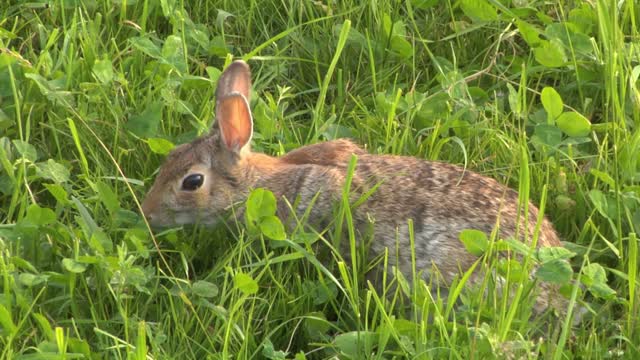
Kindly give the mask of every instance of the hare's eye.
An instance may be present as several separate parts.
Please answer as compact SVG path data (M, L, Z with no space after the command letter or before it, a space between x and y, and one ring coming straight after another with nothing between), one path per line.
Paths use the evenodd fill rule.
M201 187L204 181L204 176L201 174L191 174L184 178L181 187L182 190L191 191L193 191Z

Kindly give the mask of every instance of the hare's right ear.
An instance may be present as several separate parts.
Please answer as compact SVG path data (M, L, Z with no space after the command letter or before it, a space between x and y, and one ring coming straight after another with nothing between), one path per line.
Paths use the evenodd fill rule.
M218 130L222 141L222 145L227 149L238 154L244 150L248 150L252 134L253 126L252 118L248 102L251 85L251 75L249 65L241 60L236 60L225 69L219 78L216 93L216 121ZM214 127L213 132L217 131Z
M247 63L241 60L236 60L225 69L219 78L216 93L216 103L233 93L240 93L247 101L250 99L251 77L250 69Z
M234 92L222 98L217 100L216 111L216 121L219 131L222 144L226 149L239 155L249 150L253 127L253 123L249 105L247 99L240 93Z

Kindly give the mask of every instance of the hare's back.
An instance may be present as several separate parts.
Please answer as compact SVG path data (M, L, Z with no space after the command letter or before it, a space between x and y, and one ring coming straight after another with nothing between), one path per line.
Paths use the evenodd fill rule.
M390 226L401 226L407 223L407 219L412 219L417 236L421 232L432 232L423 235L427 237L442 233L446 236L458 238L459 231L465 229L476 229L490 233L499 221L500 236L504 238L516 236L523 238L526 230L533 237L539 211L533 204L529 204L526 221L525 212L518 209L518 193L493 179L455 165L438 162L432 162L410 157L365 155L359 157L354 182L354 190L361 194L377 185L377 188L363 205L362 212L373 214L377 222L386 223ZM538 244L543 245L560 245L557 235L547 219L543 219Z

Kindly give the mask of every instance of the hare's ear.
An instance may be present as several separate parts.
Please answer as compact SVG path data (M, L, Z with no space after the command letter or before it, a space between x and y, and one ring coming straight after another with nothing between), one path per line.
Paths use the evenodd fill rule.
M217 100L216 111L216 120L220 134L222 145L227 149L235 153L239 154L244 150L249 150L250 141L252 136L253 124L252 117L247 99L240 93L234 92L222 98Z
M236 60L224 70L219 79L216 91L216 101L219 102L223 98L228 96L233 93L238 93L244 96L248 100L250 99L251 77L250 69L247 63L241 60Z

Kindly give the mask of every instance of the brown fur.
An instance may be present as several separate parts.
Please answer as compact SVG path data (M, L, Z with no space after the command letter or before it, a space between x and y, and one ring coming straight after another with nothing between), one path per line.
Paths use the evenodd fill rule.
M229 148L222 140L217 126L210 135L175 149L169 156L143 203L143 211L152 225L165 225L195 223L211 223L234 204L243 203L251 189L262 187L269 189L280 199L285 198L292 204L298 199L297 215L302 215L311 201L318 196L310 214L311 224L318 224L332 216L333 205L342 195L348 164L353 154L358 158L350 194L352 203L373 188L378 187L367 200L353 210L355 225L362 234L373 225L373 239L370 250L373 256L390 251L390 262L409 278L412 270L408 220L412 218L415 237L416 266L426 280L431 280L431 269L437 268L445 283L450 283L454 276L469 268L477 258L466 251L459 239L460 230L477 229L489 234L498 225L500 238L532 239L539 211L533 204L529 204L527 221L518 210L518 194L495 180L450 164L426 161L411 157L369 154L351 141L337 140L303 147L278 158L250 152L248 140L237 148ZM220 82L226 88L218 91L217 107L226 107L225 101L240 89L248 94L248 66L234 63L222 76ZM550 222L544 218L537 246L561 246L560 241ZM206 181L196 191L184 191L180 187L185 175L201 173ZM250 129L249 124L233 124L234 120L252 122L250 115L234 116L232 121L217 121L219 127L232 126L236 129ZM535 309L540 312L548 306L547 299L557 296L544 284ZM279 201L278 214L284 218L290 215L284 201ZM249 138L251 134L239 134L241 138Z
M327 166L347 166L350 160L352 155L363 155L367 152L352 142L346 139L339 139L305 146L294 150L284 155L280 159L281 161L292 164L313 164Z

